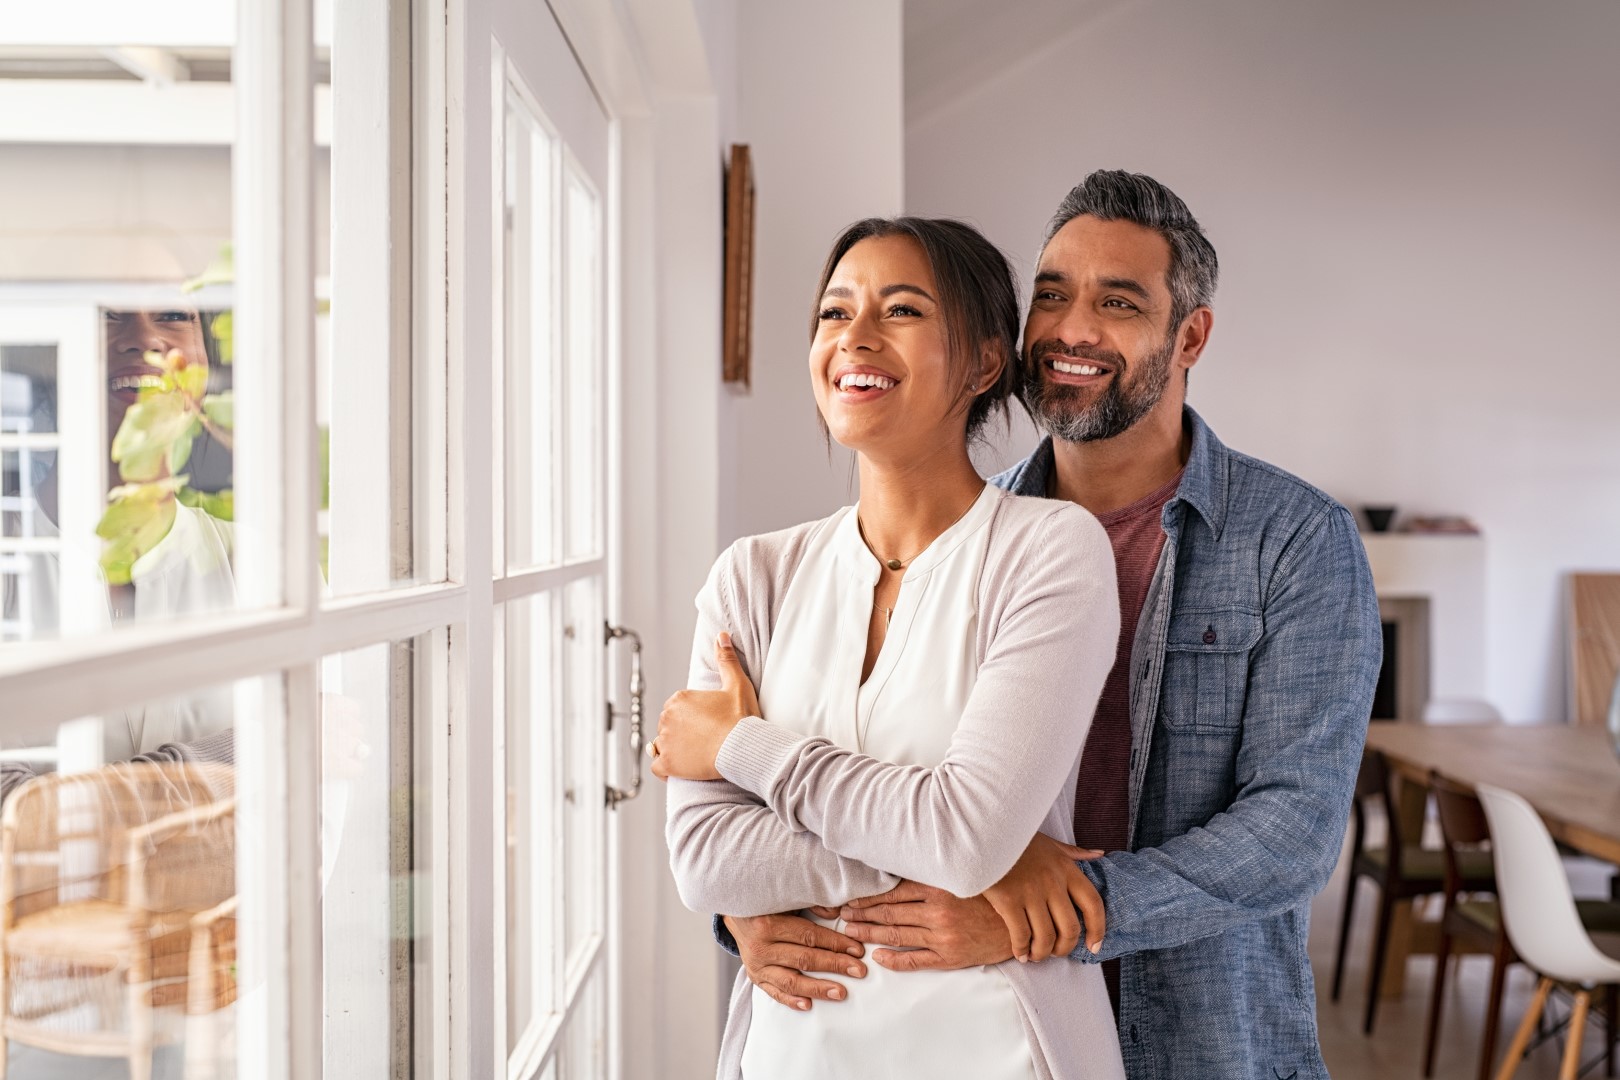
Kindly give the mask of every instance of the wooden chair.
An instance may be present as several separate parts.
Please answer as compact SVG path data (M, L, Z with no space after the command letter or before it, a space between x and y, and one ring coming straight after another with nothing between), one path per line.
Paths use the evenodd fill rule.
M6 1075L6 1039L64 1054L128 1058L131 1080L150 1078L160 1009L178 1013L194 994L194 1008L202 1007L204 996L217 1006L234 996L234 790L229 766L126 764L75 774L41 776L19 787L6 802L0 824L0 1080Z
M1467 895L1463 889L1460 857L1467 851L1486 851L1491 838L1484 808L1473 791L1434 772L1429 785L1436 798L1444 843L1446 873L1444 914L1441 921L1436 970L1425 1037L1424 1077L1432 1076L1451 948L1454 941L1470 944L1492 959L1492 973L1478 1073L1479 1080L1489 1080L1494 1059L1499 1027L1501 1002L1507 966L1521 961L1510 942L1501 916L1500 906L1495 896ZM1581 921L1590 932L1620 933L1620 904L1601 900L1576 900ZM1612 1042L1606 1060L1608 1076L1614 1076L1614 1055ZM1610 992L1607 1010L1612 1017L1615 1013L1614 994Z
M1370 1035L1374 1028L1395 905L1402 901L1442 892L1446 886L1442 852L1420 847L1420 837L1405 837L1398 806L1393 798L1388 767L1381 753L1365 751L1353 801L1351 878L1348 882L1341 924L1331 996L1333 1001L1339 1000L1357 887L1361 878L1372 880L1381 891L1363 1032ZM1461 860L1463 888L1469 891L1494 891L1494 877L1489 853L1463 853ZM1366 848L1366 821L1371 807L1381 801L1388 823L1388 844L1382 848Z

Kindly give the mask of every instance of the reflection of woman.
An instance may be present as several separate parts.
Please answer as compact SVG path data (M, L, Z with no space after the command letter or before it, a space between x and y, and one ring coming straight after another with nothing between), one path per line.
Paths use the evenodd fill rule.
M106 620L162 620L234 607L233 528L199 509L178 505L171 530L132 566L130 586L102 587L107 599ZM127 760L138 755L157 754L163 760L230 760L231 693L223 687L107 715L103 736L103 761ZM106 436L108 447L142 388L158 386L159 369L147 362L147 353L177 349L189 356L212 357L203 314L191 308L158 310L106 310L103 315L106 345ZM26 606L32 614L31 638L55 636L64 572L76 572L48 554L34 557L26 575L7 579L8 588L30 590ZM9 718L0 729L0 744L9 749L47 746L55 741L55 725L29 725L21 718ZM55 462L37 485L36 535L55 538L59 516ZM33 774L26 762L0 762L0 796ZM208 452L199 438L187 467L188 475L207 467ZM229 462L218 446L211 453L228 483ZM108 460L108 489L121 483L116 467ZM21 597L6 596L6 608L21 607Z
M968 438L1008 395L1017 326L1016 294L1004 259L977 231L955 222L905 218L859 222L838 239L824 271L808 366L816 399L831 435L858 453L861 501L821 521L740 541L721 556L700 596L692 685L667 704L654 747L656 772L670 778L668 835L678 889L694 909L746 915L839 905L912 878L967 897L988 890L1010 869L1036 830L1071 843L1077 759L1116 644L1118 617L1110 546L1096 520L1074 504L1009 496L984 483L969 461ZM1101 969L1058 959L962 970L896 973L874 965L840 1005L799 1012L779 1006L739 976L722 1055L721 1077L766 1080L855 1077L973 1077L979 1080L1123 1076Z

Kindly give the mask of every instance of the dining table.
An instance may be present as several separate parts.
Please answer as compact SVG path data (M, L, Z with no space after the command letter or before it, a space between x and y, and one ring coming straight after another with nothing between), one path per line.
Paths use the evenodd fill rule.
M1526 799L1537 811L1553 837L1570 849L1609 862L1620 863L1620 759L1604 727L1558 723L1440 725L1384 720L1369 725L1367 748L1382 752L1399 784L1392 812L1399 814L1408 836L1420 836L1426 816L1428 779L1434 772L1468 787L1486 784L1511 790ZM1418 917L1409 902L1396 911L1383 981L1385 996L1398 997L1403 991L1406 960L1413 953L1432 953L1438 938L1436 922Z

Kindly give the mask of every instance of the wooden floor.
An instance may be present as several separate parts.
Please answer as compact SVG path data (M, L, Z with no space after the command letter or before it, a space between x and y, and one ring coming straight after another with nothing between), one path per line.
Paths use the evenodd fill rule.
M1389 1078L1421 1079L1424 1035L1435 964L1432 957L1413 957L1409 962L1405 993L1400 1000L1386 999L1380 1006L1374 1035L1366 1038L1361 1030L1366 1000L1366 979L1376 911L1376 891L1370 883L1362 882L1340 1003L1329 1002L1336 936L1343 900L1348 861L1342 858L1334 879L1313 904L1310 950L1318 989L1318 1017L1324 1057L1334 1080L1385 1080ZM1487 957L1470 956L1452 963L1435 1072L1436 1080L1475 1080L1491 964ZM1508 975L1496 1061L1497 1067L1535 988L1535 978L1521 965L1515 965ZM1516 1080L1556 1080L1563 1043L1556 1039L1529 1054L1516 1073ZM1607 896L1607 873L1594 865L1574 865L1570 877L1578 896ZM1587 1064L1602 1055L1602 1023L1589 1023L1581 1060ZM1549 1007L1560 1020L1568 1014L1569 1000L1557 994ZM1602 1063L1583 1074L1588 1078L1604 1076Z

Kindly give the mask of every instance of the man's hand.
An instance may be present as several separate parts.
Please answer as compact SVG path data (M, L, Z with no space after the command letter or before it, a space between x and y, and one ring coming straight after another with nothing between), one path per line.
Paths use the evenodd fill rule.
M736 941L743 966L750 980L776 1001L800 1011L810 1010L812 997L841 1002L848 992L840 983L806 977L805 972L824 972L863 978L867 970L859 958L864 955L864 947L854 939L791 913L752 917L724 916L724 921Z
M845 933L856 940L889 947L874 950L873 960L893 971L949 970L1000 963L1014 956L1005 922L983 896L961 899L945 891L908 880L885 893L853 901L840 910Z
M1082 928L1073 908L1080 907L1089 949L1095 953L1102 943L1106 923L1102 899L1075 861L1096 858L1102 853L1076 848L1038 833L1011 871L983 895L965 900L917 882L905 882L884 894L852 901L841 910L846 934L861 941L914 951L875 950L873 960L892 970L947 970L997 963L1013 957L1036 961L1074 951Z

